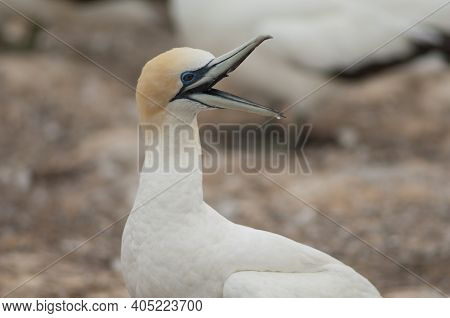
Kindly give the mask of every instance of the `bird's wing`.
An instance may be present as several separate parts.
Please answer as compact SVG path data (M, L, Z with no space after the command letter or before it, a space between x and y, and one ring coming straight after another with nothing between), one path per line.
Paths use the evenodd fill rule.
M291 298L308 297L312 298L319 297L381 297L378 292L367 280L345 265L333 264L323 271L312 273L292 273L272 272L242 271L234 273L225 281L223 292L223 297L237 298L241 297L246 298L271 298L276 297Z
M258 230L235 224L231 224L226 234L228 247L222 249L231 251L223 261L227 268L235 268L224 282L223 295L227 297L358 297L379 296L378 291L368 280L351 268L328 255L318 250L273 233Z

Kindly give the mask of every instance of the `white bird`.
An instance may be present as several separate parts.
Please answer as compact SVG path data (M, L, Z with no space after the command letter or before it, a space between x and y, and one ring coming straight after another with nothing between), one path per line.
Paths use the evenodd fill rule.
M365 0L228 0L171 0L171 14L184 43L196 47L208 47L220 52L231 45L234 40L243 41L258 34L268 33L274 35L278 50L264 49L261 55L250 61L251 65L243 68L237 79L240 86L261 92L270 91L276 98L293 102L314 90L329 78L331 74L337 74L361 59L359 63L348 69L341 75L354 76L367 74L374 70L410 59L419 54L444 45L444 40L449 38L441 37L441 33L450 32L450 6L446 6L409 31L405 31L449 0L385 0L381 1ZM320 90L323 95L335 93L334 89L330 86ZM398 35L398 38L376 51L372 52L386 43ZM450 42L446 42L446 52L450 56ZM264 71L262 65L274 65ZM370 53L374 53L363 59Z
M197 114L203 110L218 108L236 109L268 116L281 117L281 113L211 87L240 65L256 47L269 37L261 36L216 59L210 52L188 48L177 48L159 55L146 64L138 81L137 96L141 123L152 127L152 153L147 152L133 209L125 226L122 243L122 268L126 284L131 296L136 297L379 297L378 291L368 280L349 267L329 255L281 236L232 223L203 201L202 177L200 156L201 152L197 123ZM155 157L155 149L162 156L163 162ZM192 133L178 134L180 127ZM177 168L176 161L185 169ZM196 151L184 151L188 148Z

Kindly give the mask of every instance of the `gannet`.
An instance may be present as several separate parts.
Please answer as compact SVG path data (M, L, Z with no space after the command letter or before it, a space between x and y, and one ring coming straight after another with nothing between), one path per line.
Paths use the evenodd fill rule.
M322 252L279 235L235 224L223 217L203 200L201 164L201 147L198 134L197 115L203 110L222 108L241 110L267 116L280 117L280 113L250 101L213 88L215 84L234 70L269 36L259 36L234 50L217 58L208 52L190 48L176 48L155 57L145 65L138 81L136 94L141 124L158 127L165 136L171 136L153 146L164 154L159 166L153 155L146 154L144 166L157 164L157 170L142 169L134 206L129 216L123 233L121 256L122 269L127 288L132 297L380 297L379 292L369 281L347 265ZM194 134L177 134L176 129L180 126L189 128ZM183 170L177 169L173 163L177 160L186 164ZM179 145L195 148L194 156ZM163 163L170 163L168 167L162 168Z

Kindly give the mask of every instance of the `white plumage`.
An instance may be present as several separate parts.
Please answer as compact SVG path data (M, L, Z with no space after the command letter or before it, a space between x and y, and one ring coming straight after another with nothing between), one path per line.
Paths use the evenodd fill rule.
M125 280L131 296L144 297L378 297L379 293L370 282L352 269L330 256L315 249L275 234L235 224L224 218L203 200L201 164L201 147L198 134L197 117L199 111L218 106L242 110L277 117L281 115L273 110L211 88L219 80L236 68L266 37L259 37L218 58L214 58L209 52L185 48L171 50L155 58L145 66L139 80L137 98L142 122L152 128L152 152L147 152L133 211L129 217L123 234L122 255L122 264ZM182 127L192 133L176 133Z
M234 224L223 217L203 201L202 180L200 160L191 169L199 169L190 176L190 172L153 173L141 173L139 188L132 214L128 219L123 238L122 262L128 289L132 297L367 297L379 295L376 289L364 278L349 267L321 252L278 235ZM179 108L192 108L186 103L179 101L170 104L169 109L185 120L192 123L192 128L197 130L195 112L191 111L192 117L180 115ZM162 191L169 188L168 190L141 208L137 208ZM181 123L175 121L167 124L174 129ZM173 150L177 141L167 146ZM175 158L164 158L168 162L174 162ZM201 151L198 139L195 148Z

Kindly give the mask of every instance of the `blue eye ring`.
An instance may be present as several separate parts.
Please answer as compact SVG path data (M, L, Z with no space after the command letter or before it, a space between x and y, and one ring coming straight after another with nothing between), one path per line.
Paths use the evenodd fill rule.
M181 75L181 80L183 84L188 84L192 83L195 79L195 74L194 72L186 71L188 72L183 72Z

